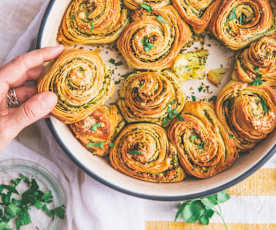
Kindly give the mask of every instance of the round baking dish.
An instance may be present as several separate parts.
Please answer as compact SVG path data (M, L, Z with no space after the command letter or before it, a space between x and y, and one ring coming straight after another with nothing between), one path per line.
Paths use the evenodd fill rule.
M120 173L112 168L106 160L93 155L83 147L73 135L68 127L53 117L51 117L47 123L58 143L72 160L85 172L95 179L108 186L114 189L130 195L147 199L168 201L187 200L209 195L226 189L240 182L249 176L257 170L275 154L276 148L275 142L276 138L276 133L274 132L264 141L249 153L243 154L240 157L231 168L220 174L208 179L200 180L191 178L179 183L173 184L156 184L137 180ZM56 45L56 34L63 14L70 0L63 0L61 1L51 0L45 13L39 32L37 44L37 48L41 48L47 46ZM212 60L215 62L219 60L219 56L217 60Z

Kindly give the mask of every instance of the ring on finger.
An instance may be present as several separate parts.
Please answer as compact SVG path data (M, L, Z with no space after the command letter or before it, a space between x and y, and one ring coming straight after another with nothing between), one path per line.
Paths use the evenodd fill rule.
M7 103L9 108L13 108L21 106L20 105L20 103L16 94L16 92L14 88L11 88L8 92L7 99Z

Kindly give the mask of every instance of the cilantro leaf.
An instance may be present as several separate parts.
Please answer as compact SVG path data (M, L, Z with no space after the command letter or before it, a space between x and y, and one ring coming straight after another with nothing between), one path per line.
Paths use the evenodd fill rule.
M0 230L12 230L12 228L10 228L8 224L4 222L0 222Z
M31 223L31 219L29 214L28 211L29 210L24 209L26 210L24 210L18 214L18 215L15 221L16 223L16 230L20 230L20 227L26 225L30 224Z

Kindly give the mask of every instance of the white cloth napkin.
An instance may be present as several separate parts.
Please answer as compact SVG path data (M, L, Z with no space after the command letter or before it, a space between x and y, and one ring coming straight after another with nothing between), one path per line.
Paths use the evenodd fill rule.
M161 202L144 200L123 194L109 188L99 183L81 171L67 156L54 140L52 135L44 121L40 121L35 125L26 130L18 139L24 142L31 150L25 147L15 139L0 155L0 159L15 158L21 158L35 161L46 167L54 173L64 187L68 198L67 205L67 224L63 229L74 230L109 230L113 229L124 230L143 230L145 227L145 221L172 221L175 215L177 202ZM255 223L276 223L276 197L234 197L222 207L226 222ZM46 1L41 10L6 58L6 62L32 48L37 35L41 19L45 10L48 1ZM276 156L264 167L276 168ZM219 218L216 217L211 220L214 222L220 222Z

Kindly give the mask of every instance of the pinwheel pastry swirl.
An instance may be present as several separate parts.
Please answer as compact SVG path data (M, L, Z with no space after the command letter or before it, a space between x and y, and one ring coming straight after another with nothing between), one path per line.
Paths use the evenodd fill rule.
M250 47L246 49L240 54L237 56L234 71L232 75L233 79L239 81L247 83L254 85L258 85L264 82L273 87L276 87L276 34L268 36L265 36L258 41L251 43Z
M129 67L137 69L157 70L161 70L171 66L174 59L184 44L188 41L191 36L191 32L188 25L184 22L172 6L166 6L160 9L155 10L150 13L144 10L136 11L132 16L134 21L125 28L117 43L118 48L128 63Z
M221 0L207 0L203 1L199 0L172 0L174 6L186 22L191 25L194 31L194 32L199 33L203 32L209 24L210 21L213 15L217 9L221 2Z
M114 168L127 175L141 180L159 183L179 182L184 179L185 175L178 162L176 148L168 141L165 130L161 127L157 125L148 123L137 123L135 124L130 124L124 128L116 139L114 145L110 153L110 163Z
M215 175L231 166L238 156L234 143L227 132L217 118L212 104L205 102L188 102L185 106L180 119L175 119L169 127L168 134L170 141L176 146L181 164L187 173L198 178L207 178Z
M135 72L130 74L125 81L120 91L118 105L126 121L131 122L145 121L159 124L160 125L167 126L171 120L181 112L184 106L185 100L185 96L181 89L175 76L172 72L166 70L161 72Z
M105 66L97 51L89 51L74 49L68 49L61 55L53 65L50 70L40 81L38 85L38 91L41 92L50 91L55 93L58 98L58 102L52 112L52 114L60 120L67 124L78 122L88 116L94 109L98 105L103 103L110 96L113 91L113 85L110 72Z
M63 18L58 34L57 40L61 43L66 45L83 44L97 44L110 43L114 41L118 38L120 34L128 23L127 13L127 9L123 8L121 0L72 0Z
M246 46L255 40L267 34L275 33L275 18L272 12L269 0L223 0L223 1L216 14L211 21L210 26L210 30L212 31L216 38L223 42L227 47L234 50L238 50Z
M153 9L157 9L167 5L170 3L170 0L124 0L124 2L125 6L132 10L136 10L140 8L145 8L149 10L149 11Z
M254 147L256 143L265 138L275 128L276 122L276 93L271 87L263 85L258 86L245 84L240 82L231 81L223 89L217 99L216 106L216 112L219 119L231 134L239 151L247 151Z
M113 144L112 142L114 138L119 132L125 123L116 106L114 104L110 107L102 105L97 107L87 118L78 122L71 124L70 126L72 130L75 135L85 147L94 154L98 156L104 156L108 154L109 149Z

